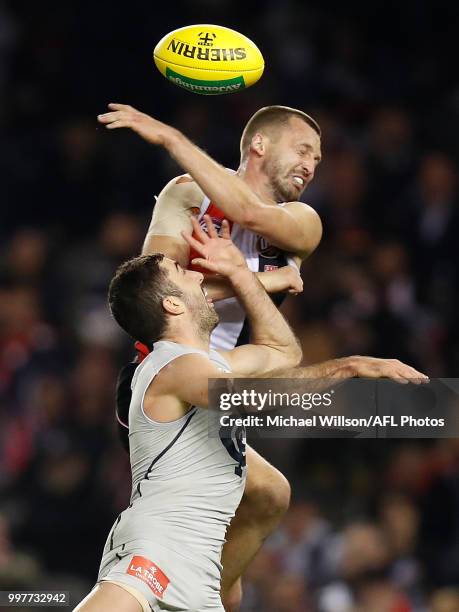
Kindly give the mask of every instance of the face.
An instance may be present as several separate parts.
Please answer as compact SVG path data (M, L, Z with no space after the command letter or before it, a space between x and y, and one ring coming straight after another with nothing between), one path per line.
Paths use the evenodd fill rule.
M276 201L285 202L298 200L307 186L312 180L317 166L321 160L321 144L319 135L311 127L298 117L292 117L286 125L280 128L277 140L267 142L263 161L262 170L268 178Z
M214 329L218 322L218 316L214 308L212 301L208 296L203 284L204 276L199 272L194 271L182 268L176 261L165 257L159 266L166 269L170 280L183 292L183 300L188 311L200 330L209 333Z

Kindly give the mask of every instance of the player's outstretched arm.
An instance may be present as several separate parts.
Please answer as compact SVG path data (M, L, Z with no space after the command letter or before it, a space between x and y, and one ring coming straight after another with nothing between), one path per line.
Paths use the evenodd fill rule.
M244 379L243 388L247 387L246 378L260 378L260 374L240 373L226 373L219 371L211 361L202 355L192 354L179 357L163 368L150 386L145 397L144 407L149 417L159 421L169 421L185 414L193 404L205 408L219 408L209 404L209 394L208 383L209 379L228 378L233 379L233 390L238 391L238 379ZM428 377L411 367L395 359L382 359L359 356L352 356L323 362L305 367L299 367L265 375L264 377L281 378L292 378L308 380L307 386L310 391L319 392L348 379L356 377L369 378L387 378L402 384L412 383L421 384L429 381ZM261 352L254 351L251 358L260 360L264 358ZM186 386L181 382L187 380Z
M401 384L423 384L429 382L429 377L414 368L395 359L383 359L365 356L350 356L307 366L265 373L257 378L263 378L300 379L306 381L303 388L309 392L322 392L348 379L357 377L369 379L386 378ZM233 380L233 391L238 392L238 380ZM248 385L242 381L242 390Z
M130 128L148 142L165 148L184 170L190 174L205 194L218 205L227 217L242 226L262 235L276 246L290 252L301 253L303 259L315 249L320 241L322 233L322 227L319 216L312 208L300 203L291 203L283 207L265 205L241 178L230 173L176 129L141 112L128 105L110 103L110 112L99 115L97 120L109 129Z

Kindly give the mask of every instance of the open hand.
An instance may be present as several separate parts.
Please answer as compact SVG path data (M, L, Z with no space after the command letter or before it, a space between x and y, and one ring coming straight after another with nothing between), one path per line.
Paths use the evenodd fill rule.
M355 376L365 378L388 378L400 383L405 384L411 382L417 384L425 383L429 382L429 378L425 375L413 368L396 359L384 359L362 356L356 356L348 358Z
M289 265L281 268L286 276L286 282L287 284L284 290L293 295L297 295L303 291L303 281L299 270Z
M193 259L191 263L207 270L229 278L236 271L247 268L246 260L240 251L231 240L229 224L227 220L223 220L221 230L220 236L219 236L210 216L204 215L208 233L204 232L195 217L191 218L195 237L182 231L182 236L191 247L202 256L201 257Z
M126 128L130 128L148 142L157 145L165 146L168 139L176 130L170 126L161 122L146 114L139 111L128 105L114 103L110 103L108 106L112 111L98 115L97 119L109 129Z

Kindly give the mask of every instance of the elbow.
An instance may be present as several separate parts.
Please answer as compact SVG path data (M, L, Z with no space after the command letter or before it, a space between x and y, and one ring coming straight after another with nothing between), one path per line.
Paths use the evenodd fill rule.
M299 366L303 359L303 353L302 348L299 342L297 341L296 340L294 353L293 357L294 361L294 367Z
M298 341L295 341L293 345L289 347L288 353L287 357L288 361L287 367L297 367L302 362L303 356L303 352L301 347Z
M305 258L312 254L318 246L322 238L323 232L323 228L321 220L318 214L314 210L311 215L311 219L306 231L303 237L303 245L300 247L299 252L303 252Z

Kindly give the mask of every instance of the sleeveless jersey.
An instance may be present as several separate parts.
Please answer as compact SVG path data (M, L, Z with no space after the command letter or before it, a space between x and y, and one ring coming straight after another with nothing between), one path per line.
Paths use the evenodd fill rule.
M194 406L188 413L176 421L164 423L153 421L143 411L143 400L148 386L162 368L181 355L198 353L205 356L222 371L229 372L231 368L224 358L213 350L209 353L172 342L160 341L154 344L154 349L137 368L132 380L132 398L129 411L129 440L132 475L132 493L129 507L119 515L108 537L106 552L119 550L132 540L148 540L192 560L218 582L221 568L220 557L227 527L239 504L245 486L245 433L243 428L225 430L219 426L219 412Z
M263 237L249 230L244 228L228 219L231 230L231 239L243 254L249 268L253 272L267 272L288 265L299 268L290 254L272 245ZM231 297L214 303L215 309L219 316L219 323L213 332L211 338L211 348L218 350L230 350L237 346L249 343L250 339L250 331L247 318L244 310L235 297ZM219 208L206 197L203 198L198 217L202 230L207 231L203 218L204 214L208 214L219 231L225 215ZM285 298L285 293L278 293L270 296L278 308ZM191 248L190 259L201 256ZM204 271L197 267L190 265L190 269ZM285 204L277 204L282 207Z

